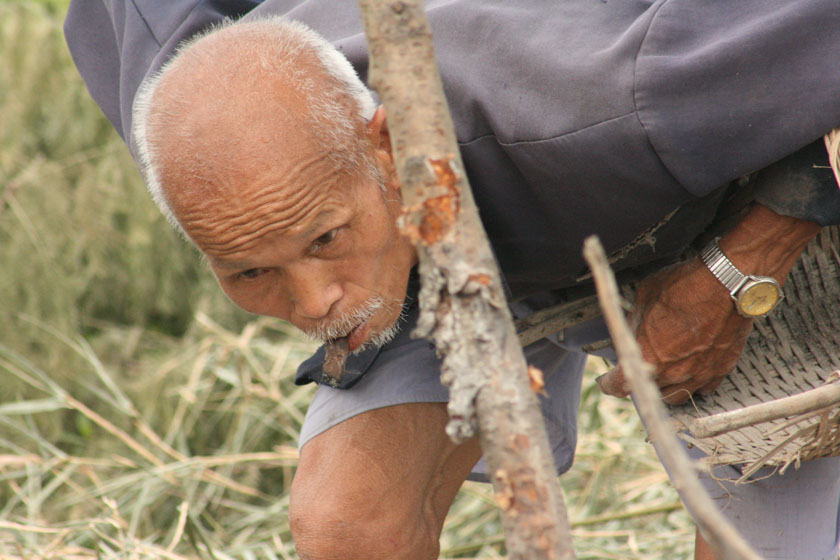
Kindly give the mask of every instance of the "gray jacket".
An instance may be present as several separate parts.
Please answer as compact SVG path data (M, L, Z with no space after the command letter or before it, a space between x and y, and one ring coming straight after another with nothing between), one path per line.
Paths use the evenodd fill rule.
M582 238L595 232L609 250L623 257L616 266L630 268L681 252L713 219L726 184L796 153L759 179L759 200L781 212L824 223L840 223L840 193L829 170L812 168L825 160L814 141L840 122L840 4L835 0L609 0L427 0L439 63L467 170L483 220L513 295L519 297L544 289L572 287L585 268L580 253ZM225 16L283 14L312 26L344 52L364 79L368 58L355 1L347 0L202 1L198 0L73 0L64 29L72 55L95 100L124 138L130 130L131 104L142 77L159 68L180 41ZM656 244L632 244L654 229ZM662 223L678 206L685 209L663 229Z

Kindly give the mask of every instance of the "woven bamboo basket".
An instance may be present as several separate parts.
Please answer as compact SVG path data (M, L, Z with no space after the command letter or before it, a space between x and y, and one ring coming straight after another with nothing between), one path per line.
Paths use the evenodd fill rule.
M757 321L740 360L735 369L713 394L696 398L683 405L670 408L671 416L681 437L707 454L710 464L744 464L744 479L763 466L777 466L783 469L793 463L820 457L840 455L840 254L840 226L831 226L823 229L809 245L792 271L784 287L785 299L773 313Z

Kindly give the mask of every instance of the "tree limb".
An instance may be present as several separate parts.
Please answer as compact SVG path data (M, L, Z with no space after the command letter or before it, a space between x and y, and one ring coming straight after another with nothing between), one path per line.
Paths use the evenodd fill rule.
M566 512L537 399L530 388L525 362L501 286L500 277L468 185L434 56L430 29L421 0L359 0L372 61L369 76L386 109L396 167L402 186L404 206L401 229L418 247L421 280L420 305L421 313L416 334L431 338L443 357L442 381L450 387L450 422L446 432L457 442L473 436L475 423L503 515L509 559L574 558Z
M641 351L628 325L621 308L619 294L614 275L610 269L601 243L593 236L584 242L584 255L592 271L602 308L614 345L640 414L660 458L670 474L672 483L693 515L703 535L722 558L756 560L761 558L724 517L699 482L691 461L668 426L667 414L658 389L651 379L652 367L643 360Z
M598 303L597 296L594 295L577 300L542 309L523 319L516 321L515 325L521 344L525 346L543 338L548 335L560 332L567 328L584 322L601 315L601 311Z

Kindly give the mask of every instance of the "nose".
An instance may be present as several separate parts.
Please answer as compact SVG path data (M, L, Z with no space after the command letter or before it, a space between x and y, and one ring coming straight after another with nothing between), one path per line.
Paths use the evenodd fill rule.
M298 274L291 282L291 297L295 314L300 317L311 320L318 320L327 317L334 304L343 297L343 289L339 283L315 274Z

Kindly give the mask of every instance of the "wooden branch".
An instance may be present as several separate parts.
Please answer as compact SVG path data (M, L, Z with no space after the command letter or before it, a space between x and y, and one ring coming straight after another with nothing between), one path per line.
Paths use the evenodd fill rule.
M829 162L839 185L840 183L840 127L839 127L832 130L825 135L824 139L829 158Z
M592 296L540 310L522 320L516 321L515 325L521 345L526 346L548 335L560 332L564 329L584 322L601 315L601 311L598 302L597 296Z
M604 315L617 353L633 395L637 408L661 460L668 470L672 483L691 512L703 535L723 559L760 559L757 554L721 513L699 482L691 461L668 426L667 414L658 389L651 379L652 367L643 360L640 349L630 330L621 308L618 290L614 276L608 265L604 250L597 238L591 237L584 242L584 255L592 271Z
M473 436L475 423L503 517L509 558L522 560L574 558L566 512L536 395L531 391L525 362L503 293L500 277L470 192L435 60L429 25L421 0L359 0L371 57L369 76L385 107L397 171L402 185L404 208L402 230L419 248L421 285L417 334L431 338L443 357L442 381L450 387L450 423L446 430L456 442Z
M802 393L763 403L752 405L741 409L723 412L710 416L696 419L687 427L694 437L701 438L712 437L750 425L785 417L789 417L822 409L837 404L840 400L840 384L834 383L809 390Z

